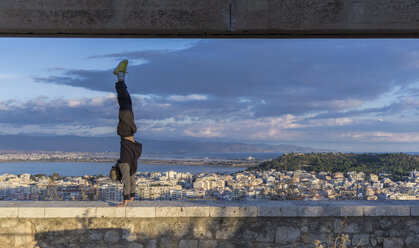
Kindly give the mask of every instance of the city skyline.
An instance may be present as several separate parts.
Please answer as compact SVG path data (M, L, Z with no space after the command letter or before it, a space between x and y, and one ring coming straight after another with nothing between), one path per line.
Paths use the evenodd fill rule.
M289 144L344 151L399 152L415 152L419 142L417 126L419 83L419 45L412 39L383 39L355 40L300 39L278 40L246 39L201 40L187 39L91 39L1 38L0 45L4 59L0 63L0 134L114 136L117 119L117 106L114 91L114 77L111 72L116 63L123 58L129 59L127 83L133 97L135 114L139 128L138 139L232 141L250 143Z

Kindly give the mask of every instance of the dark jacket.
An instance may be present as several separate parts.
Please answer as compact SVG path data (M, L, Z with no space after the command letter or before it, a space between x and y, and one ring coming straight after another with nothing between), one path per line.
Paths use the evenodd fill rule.
M120 158L118 161L118 165L120 163L128 163L130 166L130 176L134 175L138 168L137 160L140 158L142 151L142 144L137 142L133 143L132 141L125 139L121 139Z

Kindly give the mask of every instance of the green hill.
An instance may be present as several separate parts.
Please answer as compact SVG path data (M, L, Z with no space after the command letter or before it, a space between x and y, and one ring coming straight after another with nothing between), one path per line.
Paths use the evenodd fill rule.
M270 169L285 170L296 170L300 169L308 171L313 171L317 172L324 171L333 173L334 172L343 172L354 171L367 173L367 175L371 173L378 174L382 172L392 174L389 176L393 181L402 180L414 169L419 170L419 156L415 155L410 155L403 153L383 153L385 154L369 153L358 154L350 153L308 153L304 154L298 153L289 153L283 155L276 159L261 164L256 167L248 168L251 170L266 170Z

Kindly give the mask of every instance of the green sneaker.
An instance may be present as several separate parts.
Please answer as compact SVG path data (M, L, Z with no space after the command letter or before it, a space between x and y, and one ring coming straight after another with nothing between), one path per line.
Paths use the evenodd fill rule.
M120 62L119 63L114 70L113 73L114 74L118 76L119 71L120 72L124 72L123 73L127 74L127 69L128 61L129 60L125 59Z

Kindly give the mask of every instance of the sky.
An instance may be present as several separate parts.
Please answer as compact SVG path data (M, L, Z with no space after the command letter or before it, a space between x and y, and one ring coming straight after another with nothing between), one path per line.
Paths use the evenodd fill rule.
M135 117L138 128L136 139L179 140L191 140L296 145L350 152L418 152L419 138L418 126L419 102L419 42L415 39L134 39L23 38L0 38L0 134L106 136L115 136L118 110L114 85L116 78L111 72L121 59L129 59L126 81L133 100Z

